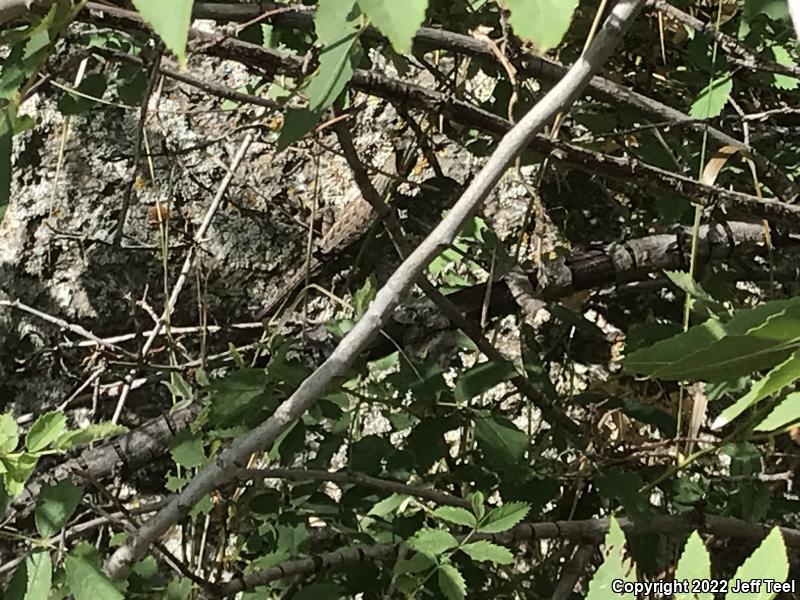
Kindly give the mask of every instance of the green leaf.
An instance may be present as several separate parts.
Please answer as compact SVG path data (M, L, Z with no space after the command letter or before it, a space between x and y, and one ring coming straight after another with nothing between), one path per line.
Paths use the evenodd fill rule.
M4 596L5 600L47 600L50 592L52 580L52 565L49 550L37 550L28 556L16 569Z
M761 379L754 383L748 393L726 409L715 419L711 426L712 429L720 429L732 421L747 409L769 396L775 394L796 381L800 376L800 349L783 362L776 366Z
M390 496L376 503L367 514L370 516L385 518L399 508L408 498L408 496L395 493Z
M787 2L784 0L744 0L742 10L742 17L747 21L752 21L759 15L764 15L773 20L779 21L788 18L789 14L787 7Z
M66 574L67 585L74 596L76 600L123 600L123 595L114 586L108 578L89 562L82 558L71 553L66 557L64 565Z
M517 373L514 368L508 361L494 361L490 360L474 366L459 373L455 382L455 398L457 402L465 402L493 388L498 384L511 378Z
M83 487L75 485L65 479L53 485L43 488L39 496L35 513L35 520L37 529L42 538L47 538L58 532L65 526L77 507L83 494Z
M514 560L513 555L508 549L494 544L486 540L481 540L476 542L465 544L460 547L460 550L467 554L472 559L476 561L485 561L503 565L508 564L512 564Z
M796 422L800 419L800 392L796 392L789 395L763 420L758 424L755 430L765 432L774 431Z
M96 106L97 102L92 99L101 99L106 91L107 83L105 76L99 73L94 73L87 76L78 86L77 90L81 95L66 92L59 100L57 104L59 111L64 115L77 115L87 112Z
M630 581L633 574L633 564L624 558L625 544L625 537L616 519L612 516L609 521L609 531L605 537L603 552L605 558L603 563L595 573L589 585L586 600L607 600L611 598L626 600L635 600L634 594L625 594L614 592L612 588L612 581L617 580Z
M552 48L558 46L569 28L573 15L578 5L578 0L503 0L511 13L509 22L517 35L534 43L540 52L545 52Z
M167 48L173 52L177 57L181 66L185 67L186 60L185 53L191 19L193 0L170 0L166 3L162 0L132 0L135 7L144 19L162 39Z
M527 434L518 429L511 421L504 417L476 415L475 421L476 425L475 430L476 439L481 449L489 460L500 468L513 468L524 455L529 443Z
M172 446L170 452L175 463L184 467L189 468L198 467L204 464L206 460L202 438L194 434L188 430L184 430L178 434L175 438Z
M428 6L428 0L405 0L401 2L394 0L358 0L360 8L369 18L372 24L380 30L390 41L394 50L402 55L411 52L414 35L423 23Z
M786 300L768 302L751 309L738 311L729 321L723 322L717 319L709 319L685 332L634 352L623 361L625 371L656 377L675 379L688 379L698 375L706 380L729 379L763 368L772 367L790 354L793 349L783 344L779 347L774 338L785 341L787 335L796 332L800 337L800 323L795 316L798 312L799 296ZM773 354L763 352L755 355L753 346L775 350ZM725 373L735 371L737 375L726 378ZM775 326L770 323L778 318L783 319ZM719 368L712 371L715 360ZM738 362L731 361L730 357L739 358ZM770 331L762 329L770 324ZM764 339L758 341L759 333Z
M466 585L462 575L453 565L447 564L439 565L438 574L438 585L444 596L449 600L463 600L466 596Z
M103 439L124 433L128 431L127 427L109 422L103 422L92 424L82 429L64 432L55 442L55 447L62 450L68 450L78 446L90 443L97 440Z
M124 103L131 106L135 106L141 103L147 88L147 76L143 68L138 65L125 65L119 68L116 86L118 98Z
M773 74L774 87L781 90L796 90L800 82L797 78L780 74ZM793 68L797 66L788 51L782 46L775 45L772 49L776 62L781 65Z
M231 372L227 376L213 381L210 387L211 393L211 408L209 416L210 422L216 427L227 427L240 424L241 420L252 414L256 405L264 405L263 395L270 380L262 369L254 369L246 368Z
M134 566L133 570L137 575L145 579L148 579L154 576L158 570L158 566L157 562L153 556L148 556L138 561Z
M339 585L331 583L314 583L301 589L291 597L294 600L338 600L344 596L343 590Z
M402 559L397 561L393 570L394 576L419 573L430 570L438 564L431 556L421 552L417 552L412 555L410 559Z
M286 111L282 128L276 144L278 153L282 151L314 129L320 120L320 114L306 109L301 109L291 108Z
M168 584L164 594L163 600L186 600L188 599L192 589L192 582L187 578L177 578L179 579L174 579Z
M464 508L449 506L442 506L444 507L439 507L433 511L433 516L456 524L474 528L477 524L475 516Z
M779 527L774 527L761 544L739 568L730 582L732 587L739 581L744 582L752 580L757 580L761 581L769 579L779 582L784 582L788 576L789 568L786 552L786 547ZM761 586L760 591L756 593L730 592L726 595L726 600L772 600L777 594L766 592L766 586Z
M499 533L512 528L522 521L531 509L527 503L517 501L507 503L499 507L494 509L488 513L478 528L478 532L483 533Z
M711 566L709 554L698 532L694 531L687 540L682 554L678 562L675 575L675 580L686 580L691 582L696 579L711 579ZM713 600L713 593L675 593L675 600Z
M691 299L694 304L698 304L707 307L711 316L721 315L725 313L724 307L699 284L689 273L681 271L665 271L665 275L678 287L686 293Z
M342 92L354 73L352 66L355 44L358 38L358 32L347 32L341 37L325 46L320 55L318 72L311 80L306 90L309 100L309 110L314 113L319 113L331 106Z
M635 520L642 520L651 515L652 511L647 499L639 491L644 485L644 481L638 473L629 471L616 467L611 467L602 471L598 476L596 483L599 492L604 498L615 499L619 500L628 515Z
M377 285L373 275L370 275L365 281L363 286L356 291L353 298L353 304L356 318L360 318L366 311L369 305L375 297Z
M323 46L334 42L341 37L343 30L355 30L358 25L358 10L354 11L356 0L319 0L316 9L314 23L318 42Z
M169 382L166 381L162 382L170 391L175 397L185 400L192 400L194 396L191 386L181 374L177 373L171 373Z
M8 494L13 498L20 494L23 491L25 483L33 472L38 462L38 455L26 453L17 453L4 456L0 456L0 473L5 472L4 476L5 486Z
M485 514L484 497L483 493L479 491L475 491L474 493L470 494L468 498L471 504L472 510L474 515L480 520L482 519Z
M733 87L733 80L731 72L726 74L713 80L711 84L702 90L690 109L689 113L691 117L698 119L704 119L717 117L721 114L730 97Z
M416 551L435 556L439 555L446 551L456 547L459 543L449 532L442 529L435 529L425 528L420 530L411 538L407 542L410 547Z
M45 413L39 416L27 433L25 445L28 452L38 452L43 450L57 439L66 430L66 415L62 412L56 412L55 411Z
M0 414L0 455L12 453L16 448L19 442L18 427L12 414L8 413Z

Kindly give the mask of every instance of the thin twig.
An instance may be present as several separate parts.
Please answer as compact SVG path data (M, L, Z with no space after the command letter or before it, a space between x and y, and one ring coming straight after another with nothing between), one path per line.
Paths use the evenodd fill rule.
M159 75L159 67L162 55L162 50L159 46L152 64L147 87L141 103L140 116L134 141L134 154L127 187L126 187L113 239L114 246L119 247L121 242L134 188L138 174L144 138L144 130L146 125L149 104Z
M253 135L248 133L240 145L232 160L230 169L223 179L218 190L194 236L194 244L190 247L177 280L162 316L151 331L142 349L142 356L145 357L152 347L162 328L176 306L178 298L187 279L194 262L197 245L202 242L217 210L233 178L234 173L245 156L246 152L253 140ZM130 390L130 383L136 375L137 369L132 369L126 376L124 385L112 419L113 424L118 422Z

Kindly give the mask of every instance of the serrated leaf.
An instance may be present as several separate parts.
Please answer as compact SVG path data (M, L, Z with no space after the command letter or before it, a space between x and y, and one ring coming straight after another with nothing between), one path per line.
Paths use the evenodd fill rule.
M511 13L509 21L516 34L521 37L534 43L539 51L544 52L559 45L564 36L569 28L573 15L578 5L578 0L503 0Z
M743 564L739 567L731 580L731 588L738 581L764 580L769 579L779 582L784 582L788 576L789 570L785 543L779 528L775 526L760 545ZM766 586L761 586L760 591L755 593L735 592L728 592L725 600L771 600L777 595L766 591Z
M17 567L5 593L4 600L48 600L52 581L52 565L49 550L37 550L30 555Z
M204 449L203 440L188 430L184 430L177 435L173 441L170 450L171 455L176 464L189 468L198 467L205 463L206 459Z
M438 570L438 584L441 591L448 600L463 600L466 596L466 585L462 575L453 565L447 564L442 564Z
M43 450L61 436L66 428L66 415L62 412L56 412L54 411L45 413L39 416L27 433L25 445L26 449L30 452L38 452Z
M457 546L459 542L448 532L441 529L431 529L427 528L419 531L411 538L407 542L410 547L414 550L436 556Z
M763 421L761 421L754 430L766 432L773 431L783 428L800 420L800 392L796 392L788 395Z
M698 532L694 531L689 537L677 565L675 576L675 580L683 580L692 581L696 579L711 579L711 566L709 554ZM675 600L713 600L713 593L675 593Z
M704 119L717 117L721 114L730 97L733 87L733 80L731 72L719 77L715 78L713 82L702 90L690 109L689 113L691 117L698 119Z
M491 562L502 565L512 564L514 560L513 555L507 548L496 545L486 540L481 540L476 542L465 544L460 547L460 550L467 554L472 560L479 561Z
M466 402L477 396L491 389L500 383L513 377L516 373L514 368L508 361L495 361L489 360L460 372L455 381L455 398L457 402Z
M105 600L123 600L123 595L114 586L108 578L104 575L93 565L85 559L71 553L66 557L64 565L68 587L74 596L76 600L97 600L101 598Z
M617 580L630 581L633 574L633 564L624 558L625 546L625 537L616 519L612 516L609 520L609 530L605 538L603 552L605 558L603 564L598 568L589 584L586 600L606 600L613 598L627 600L635 600L634 594L625 594L614 592L612 588L612 581Z
M492 510L486 516L483 522L479 526L478 531L482 533L497 533L505 531L512 528L522 521L528 513L530 509L529 505L523 502L510 502Z
M401 560L397 561L393 570L394 576L418 573L428 570L437 565L435 559L425 553L417 552L409 559Z
M148 579L154 576L158 570L158 564L153 556L148 556L138 561L134 566L133 570L137 575L145 579Z
M167 586L163 600L187 600L191 594L192 588L192 582L187 578L179 578L177 579L173 579Z
M355 54L354 50L358 36L357 32L349 32L345 35L325 46L320 55L318 71L311 80L306 90L309 101L309 110L314 113L319 113L331 106L342 92L352 76L353 72L352 62Z
M26 453L15 453L2 456L0 456L0 473L5 472L3 476L6 490L9 496L13 498L20 494L23 490L26 482L35 469L38 462L38 455Z
M442 519L452 523L469 527L475 527L476 523L475 516L464 508L451 506L442 506L444 507L439 507L433 511L433 516L439 519Z
M54 485L43 488L37 500L35 515L36 529L43 538L51 537L58 532L65 526L77 507L83 494L83 487L74 484L66 480L62 480Z
M262 405L264 392L269 380L265 372L261 369L252 369L246 368L234 371L222 378L214 380L210 386L211 394L211 409L209 418L215 427L227 427L239 424L242 419L253 412L255 404Z
M747 409L767 397L777 393L800 378L800 349L783 362L776 366L762 378L754 383L748 393L723 411L713 422L711 428L720 429L732 421Z
M164 42L168 49L174 53L182 66L186 65L185 53L191 19L193 0L170 0L166 3L162 0L132 0L136 9Z
M373 25L379 29L389 40L397 53L406 54L411 51L414 35L423 23L428 6L428 0L405 0L401 2L394 0L358 0L359 7L368 17Z

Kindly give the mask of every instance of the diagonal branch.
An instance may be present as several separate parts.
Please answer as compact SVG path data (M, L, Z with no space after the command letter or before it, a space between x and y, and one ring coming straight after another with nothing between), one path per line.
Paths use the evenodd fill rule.
M645 0L620 0L615 6L591 46L576 62L565 77L546 94L499 143L494 153L451 211L434 230L397 269L378 293L367 311L331 354L266 421L239 439L212 464L206 467L163 509L143 525L138 534L129 538L124 545L117 549L105 565L106 573L115 578L124 577L148 548L210 491L231 479L237 467L245 466L249 457L272 446L280 434L311 407L330 386L336 377L343 375L376 335L424 268L443 250L451 244L465 223L490 193L508 167L522 151L536 133L558 113L568 109L586 86L594 73L610 55L643 6Z

